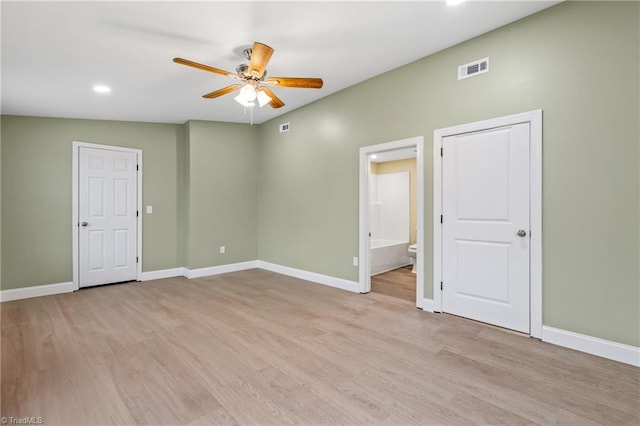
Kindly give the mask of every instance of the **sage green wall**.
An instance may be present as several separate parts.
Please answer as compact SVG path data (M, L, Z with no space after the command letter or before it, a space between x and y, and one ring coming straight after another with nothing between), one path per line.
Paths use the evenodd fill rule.
M186 124L188 135L185 155L188 159L187 179L187 255L186 266L191 269L257 260L257 223L258 195L257 190L258 168L257 127L243 124L222 123L199 121L191 121ZM226 246L226 254L219 254L219 246Z
M2 178L1 180L2 173L2 161L1 157L2 147L2 120L0 120L0 291L2 288L2 267L1 269L2 261L2 249L1 251L2 243L1 245L2 237L2 225L1 227L2 221Z
M2 116L2 170L2 242L3 264L1 289L7 289L72 281L71 206L71 179L72 141L77 141L143 149L143 205L153 205L153 214L143 213L143 271L154 271L184 266L196 268L213 266L257 259L257 193L258 165L257 128L248 125L192 121L184 125L8 116ZM226 245L227 254L219 254L220 245Z
M178 264L183 267L187 262L188 238L188 209L190 197L189 196L189 140L190 136L189 131L189 127L185 125L182 128L181 137L178 141L177 146L176 157L178 174L177 179L178 188L177 201L178 239L177 237L178 249Z
M8 116L2 116L1 136L2 140L2 254L3 258L2 289L7 289L72 281L72 193L72 141L77 141L143 149L143 205L153 205L153 215L143 214L143 270L148 271L179 267L177 248L177 175L176 152L182 126L162 124Z
M260 132L262 158L260 179L259 256L261 260L356 281L358 269L351 266L351 258L358 255L358 151L360 147L420 135L425 137L425 288L426 297L432 297L432 198L432 142L434 129L543 108L543 307L543 324L634 346L640 346L639 205L639 2L565 2L522 20L370 80L261 125ZM490 56L490 73L460 81L456 78L457 65ZM291 132L279 134L277 123L291 122Z

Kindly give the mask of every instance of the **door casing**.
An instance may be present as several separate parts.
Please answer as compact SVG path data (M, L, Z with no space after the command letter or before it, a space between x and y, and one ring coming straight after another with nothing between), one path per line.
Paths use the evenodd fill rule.
M137 220L137 251L136 255L139 260L137 264L136 277L136 281L141 281L142 273L142 179L142 150L136 149L113 146L74 141L73 140L72 147L72 250L73 280L73 291L80 289L79 275L79 151L81 147L101 149L124 152L135 153L137 156L139 167L139 171L137 174L137 197L136 204L138 213Z
M529 123L530 127L530 257L530 337L542 338L542 172L542 109L440 129L434 130L433 157L433 236L433 281L434 311L442 313L442 293L441 289L443 256L442 243L442 225L439 218L442 213L443 200L442 161L441 151L445 137L523 123Z

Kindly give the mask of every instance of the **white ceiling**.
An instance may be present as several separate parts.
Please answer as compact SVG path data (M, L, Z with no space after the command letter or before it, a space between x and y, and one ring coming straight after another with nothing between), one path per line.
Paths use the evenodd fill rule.
M267 107L255 110L254 122L260 123L360 82L501 26L550 6L559 1L471 1L451 8L442 1L382 2L268 2L264 1L190 2L12 2L3 0L1 4L2 63L2 114L179 123L192 119L248 123L249 117L230 95L211 100L202 98L204 94L233 83L231 79L173 63L171 59L177 56L230 71L245 60L241 51L257 40L269 45L276 50L267 68L270 76L322 77L325 85L321 90L281 88L273 90L287 105L277 110ZM96 95L91 88L98 83L109 85L113 91L106 95Z

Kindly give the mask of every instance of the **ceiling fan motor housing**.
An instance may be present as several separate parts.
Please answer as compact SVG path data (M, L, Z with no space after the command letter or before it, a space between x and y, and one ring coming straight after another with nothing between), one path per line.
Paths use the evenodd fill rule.
M249 65L247 64L241 64L236 67L236 73L241 77L244 79L250 79L258 81L264 81L267 75L267 70L265 69L261 78L258 79L257 77L248 72Z

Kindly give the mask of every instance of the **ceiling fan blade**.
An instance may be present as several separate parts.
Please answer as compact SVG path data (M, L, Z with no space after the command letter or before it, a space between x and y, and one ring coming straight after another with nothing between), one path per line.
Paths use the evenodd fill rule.
M273 108L279 108L285 105L283 101L274 94L269 88L262 86L261 85L260 90L264 91L270 98L271 96L271 102L270 100L269 105Z
M267 45L258 42L254 42L252 49L249 66L248 68L248 72L258 78L261 78L273 53L273 49Z
M269 77L264 82L274 87L306 88L313 88L315 89L322 88L323 84L323 80L319 78L308 78L286 77Z
M202 64L181 58L175 58L172 60L176 63L188 66L202 70L225 76L236 79L241 78L237 74Z
M241 84L236 84L228 86L210 93L203 95L204 98L211 99L228 94L244 86L244 83L239 83Z

